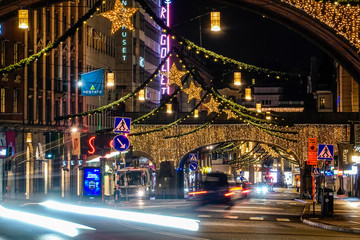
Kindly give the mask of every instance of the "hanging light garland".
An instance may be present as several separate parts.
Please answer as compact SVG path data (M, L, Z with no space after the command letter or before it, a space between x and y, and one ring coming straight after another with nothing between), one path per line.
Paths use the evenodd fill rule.
M217 114L216 116L211 119L211 120L196 128L190 131L176 135L163 137L165 138L164 139L178 138L180 137L194 133L212 124L220 114Z
M128 135L133 136L145 135L156 132L163 131L176 125L180 123L189 117L193 112L197 111L197 109L206 98L207 93L208 94L207 92L204 96L196 106L186 115L182 118L178 119L175 121L171 123L164 126L149 130L144 132L131 133Z
M149 83L153 81L153 80L157 75L160 71L161 68L164 63L165 65L166 59L171 55L170 51L167 55L157 68L151 75L148 79L143 82L145 83L143 83L132 92L117 100L107 105L94 109L79 113L63 116L57 117L56 120L61 120L68 119L76 117L81 117L90 115L103 112L104 111L110 109L131 98L135 96L140 90L145 88Z
M93 7L82 17L72 26L61 36L53 42L48 44L46 47L37 53L33 54L27 58L23 59L16 63L8 66L4 68L0 69L0 75L17 70L35 61L43 56L44 54L49 52L58 46L69 37L75 34L78 28L82 27L85 21L91 17L97 10L97 8L101 5L102 1L102 0L95 2Z

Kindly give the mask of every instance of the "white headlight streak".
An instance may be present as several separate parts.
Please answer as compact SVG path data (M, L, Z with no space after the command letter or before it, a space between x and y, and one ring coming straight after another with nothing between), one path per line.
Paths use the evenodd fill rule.
M86 215L104 217L121 220L142 223L151 224L182 229L193 231L197 231L199 228L199 220L176 217L156 215L156 214L139 213L119 210L115 210L103 208L89 207L81 206L77 205L65 204L53 201L46 201L39 204L48 208L54 209L56 210Z
M5 208L2 206L0 206L0 216L5 218L14 220L22 222L36 226L48 229L72 237L78 236L78 229L82 229L95 230L95 229L87 226L78 224L71 222L54 218L48 217L22 211L17 211Z

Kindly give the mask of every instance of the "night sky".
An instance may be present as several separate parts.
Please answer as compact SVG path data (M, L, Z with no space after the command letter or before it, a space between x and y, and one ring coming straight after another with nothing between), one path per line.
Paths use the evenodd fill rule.
M202 16L202 31L203 47L207 49L242 62L271 69L308 75L310 70L310 58L314 56L320 59L329 58L319 48L301 36L284 26L267 18L261 16L235 7L224 6L220 9L221 15L221 32L210 32L210 15ZM199 19L188 22L188 20L195 17L211 11L213 6L208 0L173 0L172 9L171 24L177 33L189 39L199 45Z

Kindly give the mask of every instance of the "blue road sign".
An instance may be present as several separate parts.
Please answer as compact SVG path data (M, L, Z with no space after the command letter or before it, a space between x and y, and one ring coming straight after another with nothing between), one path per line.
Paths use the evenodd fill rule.
M127 150L129 148L130 142L128 138L126 136L122 135L118 135L114 137L113 142L114 149L116 149L116 150L121 152Z
M131 118L119 117L115 117L115 121L114 132L117 133L130 133L131 123Z
M189 156L190 162L197 162L198 158L198 155L194 153L190 153Z
M197 170L198 166L197 163L193 162L191 164L190 162L189 168L193 171Z
M334 154L334 145L323 144L319 144L318 147L318 155L317 159L320 160L333 160Z
M313 172L315 176L319 176L320 175L320 171L319 168L313 168Z

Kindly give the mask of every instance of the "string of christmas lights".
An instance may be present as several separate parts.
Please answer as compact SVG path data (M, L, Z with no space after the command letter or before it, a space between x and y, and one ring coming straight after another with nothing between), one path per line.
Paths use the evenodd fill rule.
M88 116L94 114L100 113L104 111L114 107L127 100L135 96L140 90L145 88L149 83L153 81L153 80L157 75L160 71L161 68L164 63L165 65L166 59L171 55L170 51L167 55L157 68L151 75L148 79L143 82L140 86L136 88L133 92L129 93L121 98L109 104L102 106L98 108L75 114L72 114L64 116L57 117L56 120L61 120L74 118L79 117Z
M53 42L48 44L45 48L38 52L33 54L30 56L21 60L18 62L1 69L0 70L0 75L17 70L37 60L45 54L49 52L60 45L61 44L69 37L74 35L80 27L82 27L86 22L86 20L90 18L95 12L99 10L99 6L101 6L102 0L98 0L100 1L95 2L93 7L83 16L61 36Z
M164 139L178 138L180 137L194 133L212 124L220 114L216 114L216 116L214 117L209 121L205 123L200 126L199 126L192 130L187 132L175 135L169 136L165 136Z
M194 112L202 103L205 99L208 93L206 93L202 99L200 101L187 115L182 118L178 119L175 121L171 123L164 126L153 129L147 131L134 133L131 133L128 135L133 136L138 136L152 133L162 131L174 126L183 121L187 118L194 113Z

